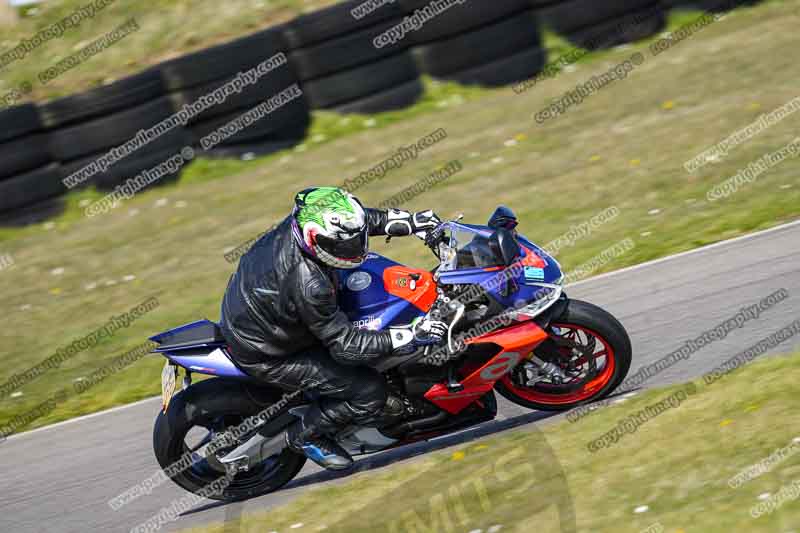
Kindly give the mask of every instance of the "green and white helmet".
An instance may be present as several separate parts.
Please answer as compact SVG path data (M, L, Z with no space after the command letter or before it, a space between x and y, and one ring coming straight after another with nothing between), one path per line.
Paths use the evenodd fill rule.
M296 194L293 214L294 220L293 228L295 237L306 252L328 265L337 268L356 268L365 261L368 250L368 228L365 210L359 201L345 190L335 187L317 187L304 190Z

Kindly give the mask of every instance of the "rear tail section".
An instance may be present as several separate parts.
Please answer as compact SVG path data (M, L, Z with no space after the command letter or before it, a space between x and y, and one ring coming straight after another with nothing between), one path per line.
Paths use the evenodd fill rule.
M201 320L161 333L150 338L159 345L154 351L162 354L172 362L192 372L231 378L245 378L249 377L235 365L230 357L225 339L218 324L208 320Z

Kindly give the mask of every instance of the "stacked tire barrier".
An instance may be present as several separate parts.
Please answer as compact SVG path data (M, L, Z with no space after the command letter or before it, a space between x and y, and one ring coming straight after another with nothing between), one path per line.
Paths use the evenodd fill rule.
M174 109L180 109L196 101L228 82L240 72L245 72L278 53L286 53L287 49L283 26L265 30L252 35L163 63L160 68L165 87L170 96ZM304 138L310 122L310 113L306 99L300 98L291 102L232 136L223 140L214 150L215 155L238 155L245 152L268 153L295 145ZM192 118L187 125L189 141L199 150L202 138L240 116L266 99L300 82L291 65L282 65L260 78L255 84L244 87L241 92L230 94L221 102Z
M421 72L439 79L451 80L469 85L474 84L493 87L507 85L529 78L541 71L545 63L546 53L542 46L541 34L529 0L504 0L497 2L465 2L454 6L432 19L408 37L413 43L412 53ZM408 16L430 4L425 0L397 0Z
M341 3L300 17L287 24L286 36L291 51L289 57L301 80L303 89L313 109L331 109L345 113L373 113L406 107L416 102L423 92L418 70L409 51L409 42L403 41L384 47L376 47L373 42L381 34L401 21L404 13L397 4L387 4L360 18L352 13L364 0L355 0Z
M653 36L662 31L666 25L666 10L660 0L571 0L549 8L545 8L541 13L542 22L569 41L577 46L591 50L607 48Z
M286 63L233 92L109 166L79 184L108 191L171 157L188 145L204 156L238 156L248 152L264 154L294 146L306 136L313 109L327 109L343 113L375 113L411 106L424 94L420 74L464 84L494 87L510 85L537 75L547 62L541 34L542 23L577 45L589 49L606 48L652 36L664 29L666 9L687 6L719 11L760 0L396 0L383 4L361 0L348 0L257 33L156 65L144 71L100 87L38 105L28 103L0 111L0 220L38 212L42 206L53 205L68 190L69 176L202 99L278 54ZM245 113L291 86L299 87L302 95L233 131L229 126ZM232 131L211 146L200 142L221 131ZM155 185L177 179L179 172L161 177Z
M0 111L0 188L0 214L12 212L26 206L43 202L63 194L66 190L61 181L63 175L61 166L54 161L48 149L48 136L43 132L44 128L37 107L30 104L24 104Z

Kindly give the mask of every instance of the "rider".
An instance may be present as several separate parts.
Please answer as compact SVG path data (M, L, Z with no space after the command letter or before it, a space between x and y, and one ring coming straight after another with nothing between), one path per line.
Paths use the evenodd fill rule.
M338 307L336 269L355 269L367 259L369 236L425 236L442 222L431 210L413 213L395 209L383 210L366 208L351 194L334 186L305 189L296 195L293 212L273 230L261 237L241 259L237 271L230 280L222 305L222 330L237 364L252 377L288 390L312 391L317 400L301 420L287 430L287 446L328 469L349 468L353 458L330 437L349 423L364 425L379 417L388 399L383 375L368 365L396 351L439 342L446 333L446 325L427 316L413 326L392 327L382 331L359 330Z

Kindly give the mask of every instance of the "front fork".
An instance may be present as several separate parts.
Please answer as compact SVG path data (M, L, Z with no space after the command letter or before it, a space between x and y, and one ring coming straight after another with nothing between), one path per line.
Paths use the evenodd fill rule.
M549 359L564 358L562 351L569 351L570 358L577 356L586 360L588 365L586 381L593 379L597 373L597 364L592 347L580 345L573 340L554 333L552 325L548 325L545 330L549 336L548 342L552 342L554 350L550 350ZM524 385L531 387L543 378L550 380L554 385L560 385L567 381L568 377L561 366L555 362L542 359L536 355L534 350L530 357L522 363L525 378Z

